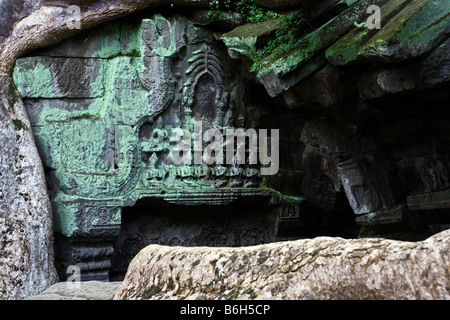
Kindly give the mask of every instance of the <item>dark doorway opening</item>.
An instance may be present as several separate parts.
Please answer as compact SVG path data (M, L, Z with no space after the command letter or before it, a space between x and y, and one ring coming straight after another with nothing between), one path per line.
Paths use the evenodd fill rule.
M146 200L142 200L132 207L126 207L122 209L122 221L120 234L114 245L114 253L111 259L110 281L121 281L124 277L129 264L134 257L138 254L140 250L151 244L192 247L198 246L221 247L238 247L262 244L276 241L276 230L277 218L272 206L256 202L240 202L227 205L215 206L206 205L190 206L169 204Z

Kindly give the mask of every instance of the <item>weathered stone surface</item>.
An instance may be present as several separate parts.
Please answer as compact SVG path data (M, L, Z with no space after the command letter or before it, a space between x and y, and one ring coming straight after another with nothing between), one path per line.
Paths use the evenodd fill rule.
M0 17L3 22L0 27L0 44L8 36L10 32L13 27L14 23L25 17L42 4L41 0L26 1L24 0L15 0L11 1L0 1Z
M334 65L346 65L357 62L362 60L361 56L358 54L361 48L380 30L376 28L372 29L363 26L354 28L326 50L326 58ZM384 26L411 1L406 0L396 0L387 2L381 9L380 25Z
M355 22L366 17L368 4L367 1L360 1L345 11L316 30L303 37L299 41L290 52L279 57L273 57L269 56L258 63L257 77L261 83L265 85L266 89L271 96L274 97L295 85L323 65L323 63L315 63L311 64L315 57L324 51L351 29ZM386 0L371 1L371 4L382 5L386 3ZM310 72L301 71L306 67Z
M46 190L46 186L42 164L37 151L29 122L19 95L10 77L0 76L0 141L0 267L0 299L20 299L32 294L38 293L54 283L57 279L53 259L52 216L50 210L50 203Z
M290 223L298 223L301 217L298 202L293 202L292 209L297 208L297 216L287 217L284 211L277 217L270 206L265 206L263 201L241 202L228 205L224 204L213 206L214 199L210 197L210 201L204 201L204 205L187 206L169 205L146 207L138 203L136 208L122 208L122 227L119 235L114 245L114 252L111 258L111 267L109 271L111 280L122 280L131 261L140 250L151 244L190 247L206 246L211 247L236 247L275 242L278 236L285 235L288 230L279 230L284 224L286 219L291 218ZM271 221L282 219L279 224L275 224ZM218 197L217 201L225 201ZM282 207L287 209L287 204Z
M304 111L315 110L326 117L345 119L358 126L357 132L346 141L334 142L315 141L313 146L303 141L301 163L298 168L301 173L300 194L330 211L339 189L326 187L342 185L354 213L363 215L378 212L381 218L398 225L398 219L381 216L390 208L405 205L408 196L448 189L447 170L448 130L444 124L445 120L429 119L431 114L442 114L437 103L434 110L427 112L421 111L420 101L414 102L414 111L408 111L406 105L414 100L413 96L426 96L428 90L447 86L448 78L447 9L442 1L416 1L392 0L381 3L367 3L359 1L350 1L339 5L351 7L343 13L341 9L330 10L329 2L317 2L317 6L327 6L325 22L322 26L310 10L306 15L304 6L296 15L309 18L311 23L320 27L298 39L305 45L280 56L269 57L260 62L261 69L256 75L267 74L267 79L263 80L266 90L273 95L282 94L284 103L290 108L298 108ZM230 48L236 48L248 58L254 58L258 36L245 38L245 32L226 45ZM381 30L368 28L366 10L369 4L381 5ZM390 107L402 98L390 100L392 95L410 94L410 98L402 104L402 111L396 111ZM326 149L328 145L339 146L340 152L331 157L316 148ZM407 120L405 114L414 113L427 114L426 119ZM373 61L390 63L368 64ZM332 29L338 25L338 34ZM371 143L378 140L380 145ZM330 175L333 170L339 173ZM393 119L387 119L390 113Z
M83 59L35 57L31 57L17 60L15 71L13 76L16 85L22 98L98 98L104 96L104 85L105 65L102 59Z
M122 282L109 282L89 281L85 281L87 282L73 283L61 282L54 285L42 292L41 294L29 297L23 300L113 300L114 295L121 283Z
M260 38L273 34L276 30L280 28L282 21L281 19L272 19L259 23L248 23L240 26L222 35L221 38L230 50L235 51L251 59L255 59L258 49L258 45L261 41Z
M0 29L0 95L1 107L0 112L1 152L0 157L1 191L0 206L1 228L0 245L2 253L0 263L1 268L0 297L4 299L17 299L38 293L56 281L56 276L53 264L51 216L49 199L47 194L44 173L35 144L28 119L21 99L12 81L11 74L17 58L34 49L54 44L81 31L69 29L67 22L67 7L73 3L69 1L22 1L0 1L0 15L3 22ZM78 3L82 8L81 29L85 30L112 18L122 16L135 11L163 3L159 1L128 1L116 2L87 0ZM172 1L176 5L184 4L196 6L207 6L209 1Z
M195 25L204 26L209 26L223 28L232 29L237 27L245 23L246 21L245 15L240 13L225 13L217 14L216 12L209 10L196 10L193 15L192 21Z
M14 67L15 61L17 58L34 49L52 45L79 33L80 31L89 29L101 23L115 18L122 17L128 14L162 4L168 4L163 0L155 0L149 1L137 0L116 2L112 2L105 0L86 0L80 3L81 11L80 22L80 29L73 29L67 22L67 8L73 4L69 1L58 1L45 6L45 2L41 0L34 0L24 7L28 8L18 15L15 14L8 18L10 28L9 33L5 31L5 37L0 46L0 61L2 61L0 72L3 74L10 74ZM172 5L179 6L206 7L210 4L208 0L173 0ZM17 1L13 3L8 2L8 6L15 7L11 11L16 11L20 6L22 1ZM10 9L5 8L5 14ZM24 12L26 16L24 19Z
M111 44L112 49L119 48L120 55L104 58L104 48L92 43L93 49L82 43L84 53L93 57L77 58L78 50L72 53L66 48L74 43L70 40L50 49L34 52L32 57L19 59L14 70L14 79L23 96L32 124L40 154L45 166L54 215L54 231L57 238L56 267L63 280L67 266L74 264L81 266L83 280L107 280L111 274L124 274L128 263L138 250L151 243L220 246L240 246L271 242L284 234L278 230L279 215L286 210L281 193L270 188L263 188L259 164L237 163L237 149L232 154L233 161L206 164L206 155L197 163L195 151L204 152L210 143L203 136L205 129L216 128L224 141L219 145L224 151L226 140L222 137L228 129L243 128L259 121L258 114L247 109L246 89L236 63L230 60L225 46L216 40L210 30L195 26L185 17L178 15L167 17L157 14L132 25L117 22L118 26L102 27L93 31L95 37ZM190 159L180 165L173 158L179 151L175 133L181 131L189 148ZM290 221L302 224L299 212L301 199L289 202L289 209L298 212ZM199 145L194 133L199 122ZM123 38L133 39L125 45ZM87 36L80 33L78 40ZM135 52L132 56L122 52ZM217 218L208 211L216 212Z
M347 77L349 76L341 70L329 64L310 77L301 82L296 86L288 90L283 93L286 103L290 107L310 106L316 104L326 108L333 106L343 101L353 89L351 80Z
M387 67L367 73L361 74L358 78L357 83L361 97L367 99L378 98L386 94L395 94L415 90L422 91L437 86L442 85L449 81L450 61L450 40L448 39L423 59L406 65L399 66Z
M387 62L397 62L421 56L428 53L445 40L448 36L450 32L450 9L446 0L415 0L410 3L362 47L358 53L365 59Z
M424 241L415 243L395 241L376 238L370 239L347 240L323 237L244 248L172 248L153 245L144 249L133 259L124 281L113 299L293 299L341 300L346 299L363 300L368 299L427 300L450 299L449 283L450 279L449 269L450 231L447 230Z
M368 224L399 225L399 213L390 208L406 205L434 233L448 226L446 190L450 188L449 174L450 130L448 118L448 6L445 1L298 1L295 16L309 20L314 30L299 39L300 46L287 55L267 59L258 74L268 74L264 81L267 91L284 98L271 101L263 91L247 91L250 74L233 83L233 75L247 71L248 61L235 60L230 69L222 67L230 63L225 48L217 49L213 34L214 24L195 29L186 18L153 17L145 24L135 21L108 24L17 61L16 82L25 100L23 105L9 78L17 59L33 49L54 44L81 31L67 29L66 10L71 1L20 1L0 2L0 75L6 79L1 91L1 163L0 214L2 218L0 246L5 255L1 255L2 297L15 298L41 291L54 280L54 273L51 269L51 219L43 173L34 143L47 170L47 179L55 217L54 229L58 236L59 270L63 272L68 264L79 263L83 270L83 279L107 278L114 249L113 242L120 234L122 208L134 208L142 197L172 205L200 207L209 204L228 206L242 196L274 209L270 214L254 218L256 222L279 218L278 227L292 235L308 235L317 227L318 209L332 216L339 206L351 215L364 213L358 220L375 216ZM279 175L263 180L271 189L280 190L293 197L283 197L277 192L245 189L260 185L261 180L254 168L215 168L210 173L190 167L161 171L165 156L156 160L155 155L170 152L170 141L164 138L173 128L154 129L174 119L174 126L182 122L179 114L192 115L216 126L221 118L228 127L233 120L244 127L281 128L281 165ZM276 233L265 225L239 233L236 226L244 220L220 229L213 223L191 238L184 229L170 228L150 240L140 241L145 232L129 232L118 246L126 262L141 247L156 239L164 244L251 244L274 239ZM166 2L134 0L128 1L79 1L82 10L81 25L83 30L110 19ZM368 30L364 23L367 6L373 3L382 5L382 30ZM353 124L356 132L341 139L331 139L340 134L337 126L314 126L314 120L323 117ZM174 5L208 7L209 1L173 0ZM218 234L239 234L243 240L219 237L208 228L213 225ZM211 175L213 184L202 185L205 174ZM180 189L192 186L192 180L198 189L179 193ZM136 231L139 219L124 228ZM349 81L351 90L357 83L360 92L344 90ZM232 191L214 190L225 187L244 187ZM367 147L369 139L378 140L379 144ZM22 108L26 105L31 127ZM153 204L144 203L144 208L154 208ZM274 28L259 38L273 34ZM282 109L284 103L295 110ZM346 206L337 205L344 198ZM153 226L151 217L145 225ZM36 137L33 142L31 128Z
M303 127L300 139L306 146L301 157L303 166L306 173L300 189L302 195L306 197L318 205L318 207L330 212L334 211L338 192L342 190L341 180L337 165L340 159L340 154L345 150L340 150L340 146L344 146L343 141L346 141L351 135L355 133L356 127L348 124L333 121L325 119L318 119L307 122Z
M104 24L92 29L90 32L78 34L58 44L41 49L39 53L40 56L60 58L66 57L73 58L102 58L106 59L123 54L131 53L132 50L128 51L128 48L131 41L127 36L127 29L129 25L111 23L113 24Z
M387 209L382 211L378 211L367 214L360 216L358 216L355 220L358 225L368 227L375 227L380 225L393 224L398 224L402 222L404 211L404 206L400 206L393 209Z
M414 1L394 0L384 5L381 10L381 29L370 29L363 25L354 29L338 41L326 51L327 60L336 65L346 65L366 61L398 62L418 57L430 52L444 40L448 37L449 13L447 4L443 1Z
M389 163L389 158L379 152L368 153L363 156L350 159L338 164L338 168L342 183L350 205L356 215L365 214L377 211L387 207L393 207L396 203L395 193L392 190L389 183L389 171L391 166Z

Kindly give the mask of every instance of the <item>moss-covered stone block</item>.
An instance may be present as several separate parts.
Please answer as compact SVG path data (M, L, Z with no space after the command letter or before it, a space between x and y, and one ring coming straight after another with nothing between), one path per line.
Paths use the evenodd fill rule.
M256 75L258 79L266 88L269 93L272 97L276 96L295 85L325 64L325 60L324 51L352 28L355 22L359 22L367 16L368 1L362 1L355 4L345 11L319 28L300 39L291 51L280 56L276 55L269 56L258 63ZM372 1L372 4L381 5L385 4L388 0L381 0L377 1ZM308 72L303 71L300 73L296 70L308 68Z
M335 65L346 65L358 62L362 60L362 56L358 55L361 49L379 30L377 29L370 29L364 24L359 27L356 27L341 38L334 44L326 50L326 56L328 60L331 63ZM385 26L388 22L406 6L411 2L408 0L391 0L381 8L381 26Z
M264 225L247 216L245 228L250 230L242 236L243 241L253 241L253 227L258 229L262 239L275 240L275 232L264 235L264 230L275 230L281 194L273 189L264 188L259 164L237 163L206 163L205 157L200 163L193 163L194 150L203 152L210 142L203 137L204 130L215 128L225 136L226 129L257 122L258 113L251 114L249 120L242 76L222 42L215 39L211 31L194 25L185 17L177 15L168 18L156 14L137 23L119 23L94 31L92 37L113 43L111 52L107 54L92 41L87 45L94 47L72 52L76 55L84 52L85 57L72 56L68 47L77 43L72 40L52 49L34 52L32 56L19 59L14 72L14 79L28 111L39 151L45 166L54 209L55 231L62 254L57 259L64 264L79 264L86 279L107 280L113 244L120 231L122 219L121 210L139 205L149 208L177 206L175 212L187 207L219 206L228 210L239 201L263 204L265 212L274 218ZM179 154L180 138L190 143L191 160L181 163L174 162L174 155ZM168 244L176 238L172 231L167 233L161 241ZM201 124L198 146L194 133L196 121ZM243 227L234 221L234 228L239 235ZM185 241L198 241L187 232ZM202 236L200 244L208 245L208 237ZM79 36L79 41L90 34L86 33ZM255 217L265 215L255 210ZM231 239L225 238L226 243L233 244Z
M258 46L263 45L264 40L268 35L273 35L276 30L280 28L283 20L279 18L277 19L271 19L263 22L255 23L248 23L238 27L227 33L223 34L221 38L230 50L234 50L247 57L253 60L257 57Z
M428 53L441 43L447 38L450 31L450 7L448 1L444 0L415 0L410 3L399 13L393 18L377 33L359 50L358 55L363 59L380 61L385 62L396 62L418 57Z

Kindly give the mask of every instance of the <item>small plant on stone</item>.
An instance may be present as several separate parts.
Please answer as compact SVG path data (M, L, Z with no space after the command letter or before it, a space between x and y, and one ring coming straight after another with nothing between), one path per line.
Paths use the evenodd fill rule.
M260 22L275 18L279 16L276 12L263 8L257 4L255 0L244 0L238 1L226 0L224 1L210 1L209 6L211 11L210 18L218 18L222 16L226 13L238 13L246 15L247 22Z
M365 227L361 227L360 229L357 237L358 239L367 238L375 237L376 236L374 232L373 231L368 229Z
M256 72L260 67L259 62L269 56L274 55L280 55L289 52L295 45L299 38L298 26L304 19L298 20L291 15L287 16L279 14L271 10L264 8L257 4L255 0L245 0L235 1L228 0L224 1L210 1L210 19L218 18L228 13L237 13L245 15L247 22L255 23L262 22L272 19L280 19L281 23L280 28L275 33L273 37L269 39L263 48L259 49L254 59L254 63L250 70L252 72Z

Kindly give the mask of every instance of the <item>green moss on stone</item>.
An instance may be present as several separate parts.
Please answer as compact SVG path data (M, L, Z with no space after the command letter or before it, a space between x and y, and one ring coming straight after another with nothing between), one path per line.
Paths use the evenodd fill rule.
M430 51L437 44L444 39L450 24L450 7L447 0L416 0L408 5L375 35L358 53L361 57L368 58L386 59L389 61L393 61L410 57L415 57ZM397 57L399 51L403 53Z
M248 23L244 25L240 26L229 32L223 35L222 38L239 38L239 39L251 37L257 37L263 35L268 34L278 29L281 25L283 21L280 17L275 19L271 19L263 22L255 23Z
M54 90L52 73L50 69L46 66L37 61L34 67L34 69L30 70L29 63L34 58L24 58L17 62L16 63L16 67L13 72L13 80L21 96L37 96L45 98L55 98L56 96Z
M332 63L336 65L344 65L360 61L362 58L359 54L360 51L371 38L374 37L379 30L377 29L370 29L365 26L355 28L345 35L334 44L326 50L326 58ZM391 0L381 8L381 25L386 26L391 19L402 10L405 6L409 4L410 0Z
M110 58L119 55L122 49L121 42L120 43L121 36L120 25L116 23L114 24L106 24L102 29L100 35L100 46L97 52L92 57L106 58Z

